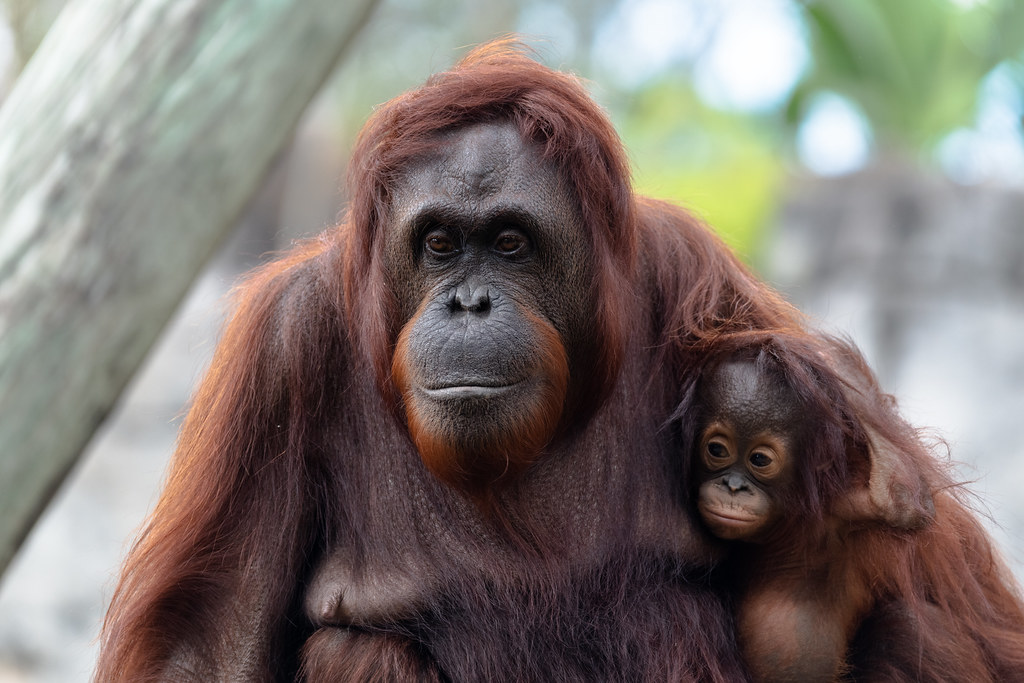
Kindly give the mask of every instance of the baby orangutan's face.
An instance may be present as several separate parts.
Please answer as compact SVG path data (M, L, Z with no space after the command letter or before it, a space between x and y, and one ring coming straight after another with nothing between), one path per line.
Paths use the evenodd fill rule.
M709 417L698 441L698 512L710 531L717 537L728 540L759 541L781 516L784 499L793 487L793 455L800 424L795 398L783 387L759 370L754 362L736 362L723 365L713 373L702 393Z

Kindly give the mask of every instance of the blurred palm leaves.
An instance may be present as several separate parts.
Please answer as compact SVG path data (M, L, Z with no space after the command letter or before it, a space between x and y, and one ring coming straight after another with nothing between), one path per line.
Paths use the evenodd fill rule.
M1024 40L1024 3L1002 0L963 5L944 0L818 0L804 4L814 67L796 88L785 110L786 124L798 126L812 96L822 91L833 91L853 101L866 114L879 145L894 145L906 151L923 150L957 127L972 122L980 83L989 72L1006 59L1019 59Z

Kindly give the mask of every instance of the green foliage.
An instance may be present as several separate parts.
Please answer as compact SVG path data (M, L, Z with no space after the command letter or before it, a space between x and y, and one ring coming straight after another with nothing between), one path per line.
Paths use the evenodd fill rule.
M701 104L687 83L677 80L664 80L649 86L621 107L617 125L633 157L636 188L642 193L674 201L686 206L714 227L737 252L747 258L756 252L761 227L775 211L785 170L775 149L779 143L767 134L770 130L748 117L715 111Z
M953 129L972 121L979 82L1002 60L1018 56L1024 43L1024 3L997 0L967 8L942 0L821 0L804 2L813 58L813 69L795 91L785 112L790 123L797 124L809 98L823 90L835 91L857 103L869 119L881 144L898 146L912 150L928 146Z

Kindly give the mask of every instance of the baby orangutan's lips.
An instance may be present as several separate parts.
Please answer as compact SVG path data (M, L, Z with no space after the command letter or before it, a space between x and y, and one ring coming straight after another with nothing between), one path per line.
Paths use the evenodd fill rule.
M728 523L739 524L750 524L758 521L757 517L738 511L734 511L729 509L702 507L705 515L714 517Z
M698 507L703 520L714 532L716 536L729 539L746 537L756 531L763 521L759 517L747 510L728 506L710 505L702 503Z

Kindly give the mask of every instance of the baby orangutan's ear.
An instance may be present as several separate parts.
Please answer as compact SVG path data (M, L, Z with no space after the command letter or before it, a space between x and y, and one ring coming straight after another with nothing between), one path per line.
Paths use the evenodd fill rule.
M824 359L845 382L843 396L853 415L860 420L866 435L866 452L851 447L849 455L854 459L866 458L868 466L867 482L853 487L834 504L833 512L838 518L852 522L881 523L898 529L913 530L923 528L933 521L935 513L931 486L913 453L904 453L900 447L885 436L873 425L864 421L862 417L877 414L881 402L892 404L892 398L882 392L873 374L858 352L852 346L841 345L832 352L823 353ZM903 425L903 429L910 429L909 425Z
M853 488L837 501L832 512L841 519L852 522L879 522L899 529L914 530L922 528L933 521L935 513L931 489L924 477L913 466L912 458L905 456L887 438L868 428L868 455L870 466L870 473L867 485Z

